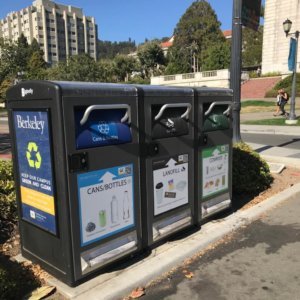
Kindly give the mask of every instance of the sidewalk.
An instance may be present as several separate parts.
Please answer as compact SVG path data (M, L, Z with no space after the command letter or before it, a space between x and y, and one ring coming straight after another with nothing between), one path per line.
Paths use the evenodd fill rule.
M48 284L56 286L59 292L71 299L86 300L103 299L101 300L121 299L128 294L135 288L139 286L144 286L164 273L169 271L177 265L181 264L184 260L203 250L211 244L219 240L228 234L244 226L249 224L271 209L288 200L293 199L298 201L300 197L300 183L246 210L236 212L223 219L214 222L210 222L202 226L201 230L194 233L186 237L164 244L153 250L150 256L126 268L103 274L75 288L71 288L53 278L48 280ZM153 299L159 299L154 297Z

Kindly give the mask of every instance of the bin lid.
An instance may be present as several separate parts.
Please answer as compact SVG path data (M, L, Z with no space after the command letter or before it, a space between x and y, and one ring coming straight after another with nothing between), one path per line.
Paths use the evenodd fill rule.
M145 85L135 85L145 96L156 97L176 97L176 96L180 97L185 96L189 96L193 97L194 93L193 89L189 87L177 87L165 86Z
M23 81L16 85L10 88L7 92L7 101L20 100L24 100L28 99L35 100L35 99L40 100L46 99L48 100L55 97L60 90L61 96L71 96L78 97L82 96L86 97L97 96L137 96L137 88L133 85L105 83L78 82L58 81L44 81L35 80L31 81Z
M208 96L219 96L221 97L228 96L232 97L233 95L233 90L228 88L221 88L203 87L193 87L197 96L199 97Z

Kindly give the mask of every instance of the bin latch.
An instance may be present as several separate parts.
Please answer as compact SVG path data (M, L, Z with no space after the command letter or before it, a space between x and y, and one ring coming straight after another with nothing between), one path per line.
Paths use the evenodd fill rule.
M87 170L88 168L88 156L87 152L81 152L83 153L78 153L69 155L69 170L71 173L80 171Z
M208 140L208 135L204 133L202 133L199 138L199 146L202 146L207 144Z
M159 152L159 145L156 143L149 143L147 144L146 145L146 152L148 156L154 156L158 154Z

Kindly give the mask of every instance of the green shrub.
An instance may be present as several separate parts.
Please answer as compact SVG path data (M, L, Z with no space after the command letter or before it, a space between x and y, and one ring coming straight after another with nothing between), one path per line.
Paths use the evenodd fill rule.
M277 83L273 88L265 93L265 97L270 97L275 98L277 95L277 91L282 88L284 88L287 93L291 96L292 86L292 75L290 75L285 78ZM300 74L297 73L296 82L296 92L297 92L296 96L300 96Z
M271 176L268 164L261 158L260 158L259 154L252 150L250 146L242 142L240 143L236 143L233 147L233 172L232 177L233 193L236 194L257 194L262 191L268 188L273 181L273 177Z
M13 169L12 162L10 161L4 161L0 160L0 218L3 219L8 219L14 223L17 219L17 212L16 203L15 190L13 176Z

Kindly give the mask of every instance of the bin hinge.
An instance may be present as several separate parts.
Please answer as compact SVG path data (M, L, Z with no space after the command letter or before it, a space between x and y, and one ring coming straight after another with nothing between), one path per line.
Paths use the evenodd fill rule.
M81 152L83 153L79 153L71 154L69 156L69 170L71 173L80 171L87 170L88 168L88 153L86 152Z

